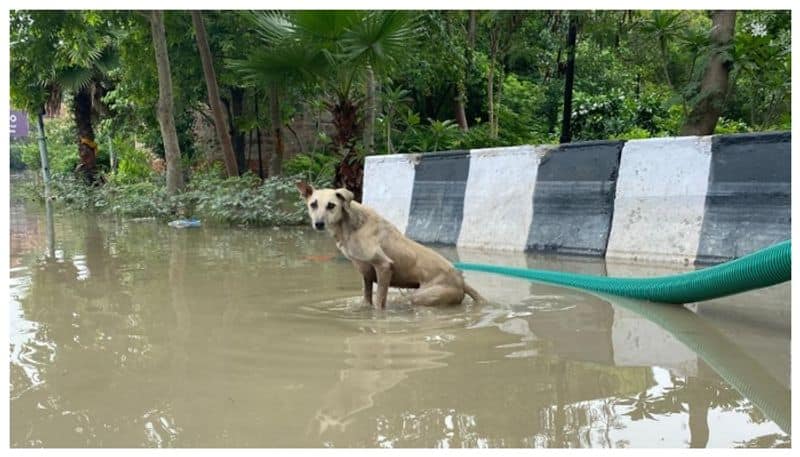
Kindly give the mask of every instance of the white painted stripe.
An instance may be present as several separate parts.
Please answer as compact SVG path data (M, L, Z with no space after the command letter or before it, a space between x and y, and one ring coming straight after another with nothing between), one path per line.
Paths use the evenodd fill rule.
M544 152L544 148L526 145L515 147L482 149L470 151L470 163L464 199L463 217L457 246L502 250L525 251L533 210L533 197L539 164Z
M419 160L419 155L413 154L394 154L396 155L366 156L363 187L363 203L373 209L397 227L401 233L405 233L408 221L415 176L415 165Z
M711 159L711 136L649 139L628 141L623 147L617 184L613 218L606 256L611 259L620 258L660 262L675 262L687 264L694 262L698 250L707 194Z

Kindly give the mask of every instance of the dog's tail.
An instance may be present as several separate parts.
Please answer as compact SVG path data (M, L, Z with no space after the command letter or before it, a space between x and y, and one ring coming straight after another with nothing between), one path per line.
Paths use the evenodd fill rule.
M464 285L464 289L465 293L471 297L475 302L484 303L488 301L478 293L475 289L470 286L465 282Z

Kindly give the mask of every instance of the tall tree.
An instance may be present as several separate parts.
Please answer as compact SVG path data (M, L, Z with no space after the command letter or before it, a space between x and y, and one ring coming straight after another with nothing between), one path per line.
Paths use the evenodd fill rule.
M712 28L710 33L711 53L699 90L698 99L688 116L681 130L681 135L709 135L713 133L723 108L729 85L729 73L733 66L733 52L732 52L736 13L735 11L715 11L711 13L712 21Z
M159 81L159 96L157 113L164 146L167 171L167 194L173 195L183 188L183 177L180 158L181 154L175 125L173 99L172 82L163 15L162 11L155 10L150 12L150 21Z
M567 37L567 61L565 73L564 93L564 97L561 134L560 139L560 143L567 143L571 142L572 136L571 122L572 108L572 103L575 69L575 53L577 34L577 21L573 14L570 19Z
M499 129L497 114L504 74L503 67L503 62L511 49L513 45L515 35L525 19L525 13L517 11L513 12L505 11L493 11L484 14L480 19L488 26L489 48L489 66L487 76L487 85L488 113L490 128L490 134L491 138L497 138ZM495 81L498 72L500 75L498 88L495 88Z
M226 127L225 116L220 98L216 74L214 68L206 31L201 12L192 10L191 14L198 48L202 63L203 71L207 86L209 106L211 107L215 128L220 145L222 149L226 171L228 176L238 176L239 170L233 148L230 134Z

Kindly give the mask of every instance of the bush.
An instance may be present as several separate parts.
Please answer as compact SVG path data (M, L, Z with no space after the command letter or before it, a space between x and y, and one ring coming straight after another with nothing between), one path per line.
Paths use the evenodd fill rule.
M713 134L725 134L744 133L750 131L747 124L741 121L732 120L724 118L720 118L717 123Z
M110 180L122 184L131 184L143 181L148 180L153 176L153 172L150 166L150 157L148 153L142 150L135 148L132 144L121 141L115 141L114 146L117 156L118 163L117 168L110 176Z
M311 182L317 183L324 188L330 186L333 181L340 158L336 156L322 152L312 152L305 154L301 154L290 159L284 163L284 173L288 176L293 176Z
M531 144L540 142L543 138L543 134L547 129L542 116L538 115L544 102L544 90L541 86L517 77L513 74L508 74L503 84L503 96L497 112L499 127L498 135L501 143L506 145L521 144Z

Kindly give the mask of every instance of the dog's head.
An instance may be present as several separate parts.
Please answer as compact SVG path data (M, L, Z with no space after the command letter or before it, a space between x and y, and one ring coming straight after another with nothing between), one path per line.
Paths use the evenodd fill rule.
M315 189L308 183L301 181L296 184L296 186L305 200L311 221L312 227L318 230L323 230L339 224L347 211L354 196L352 192L344 188L334 189Z

